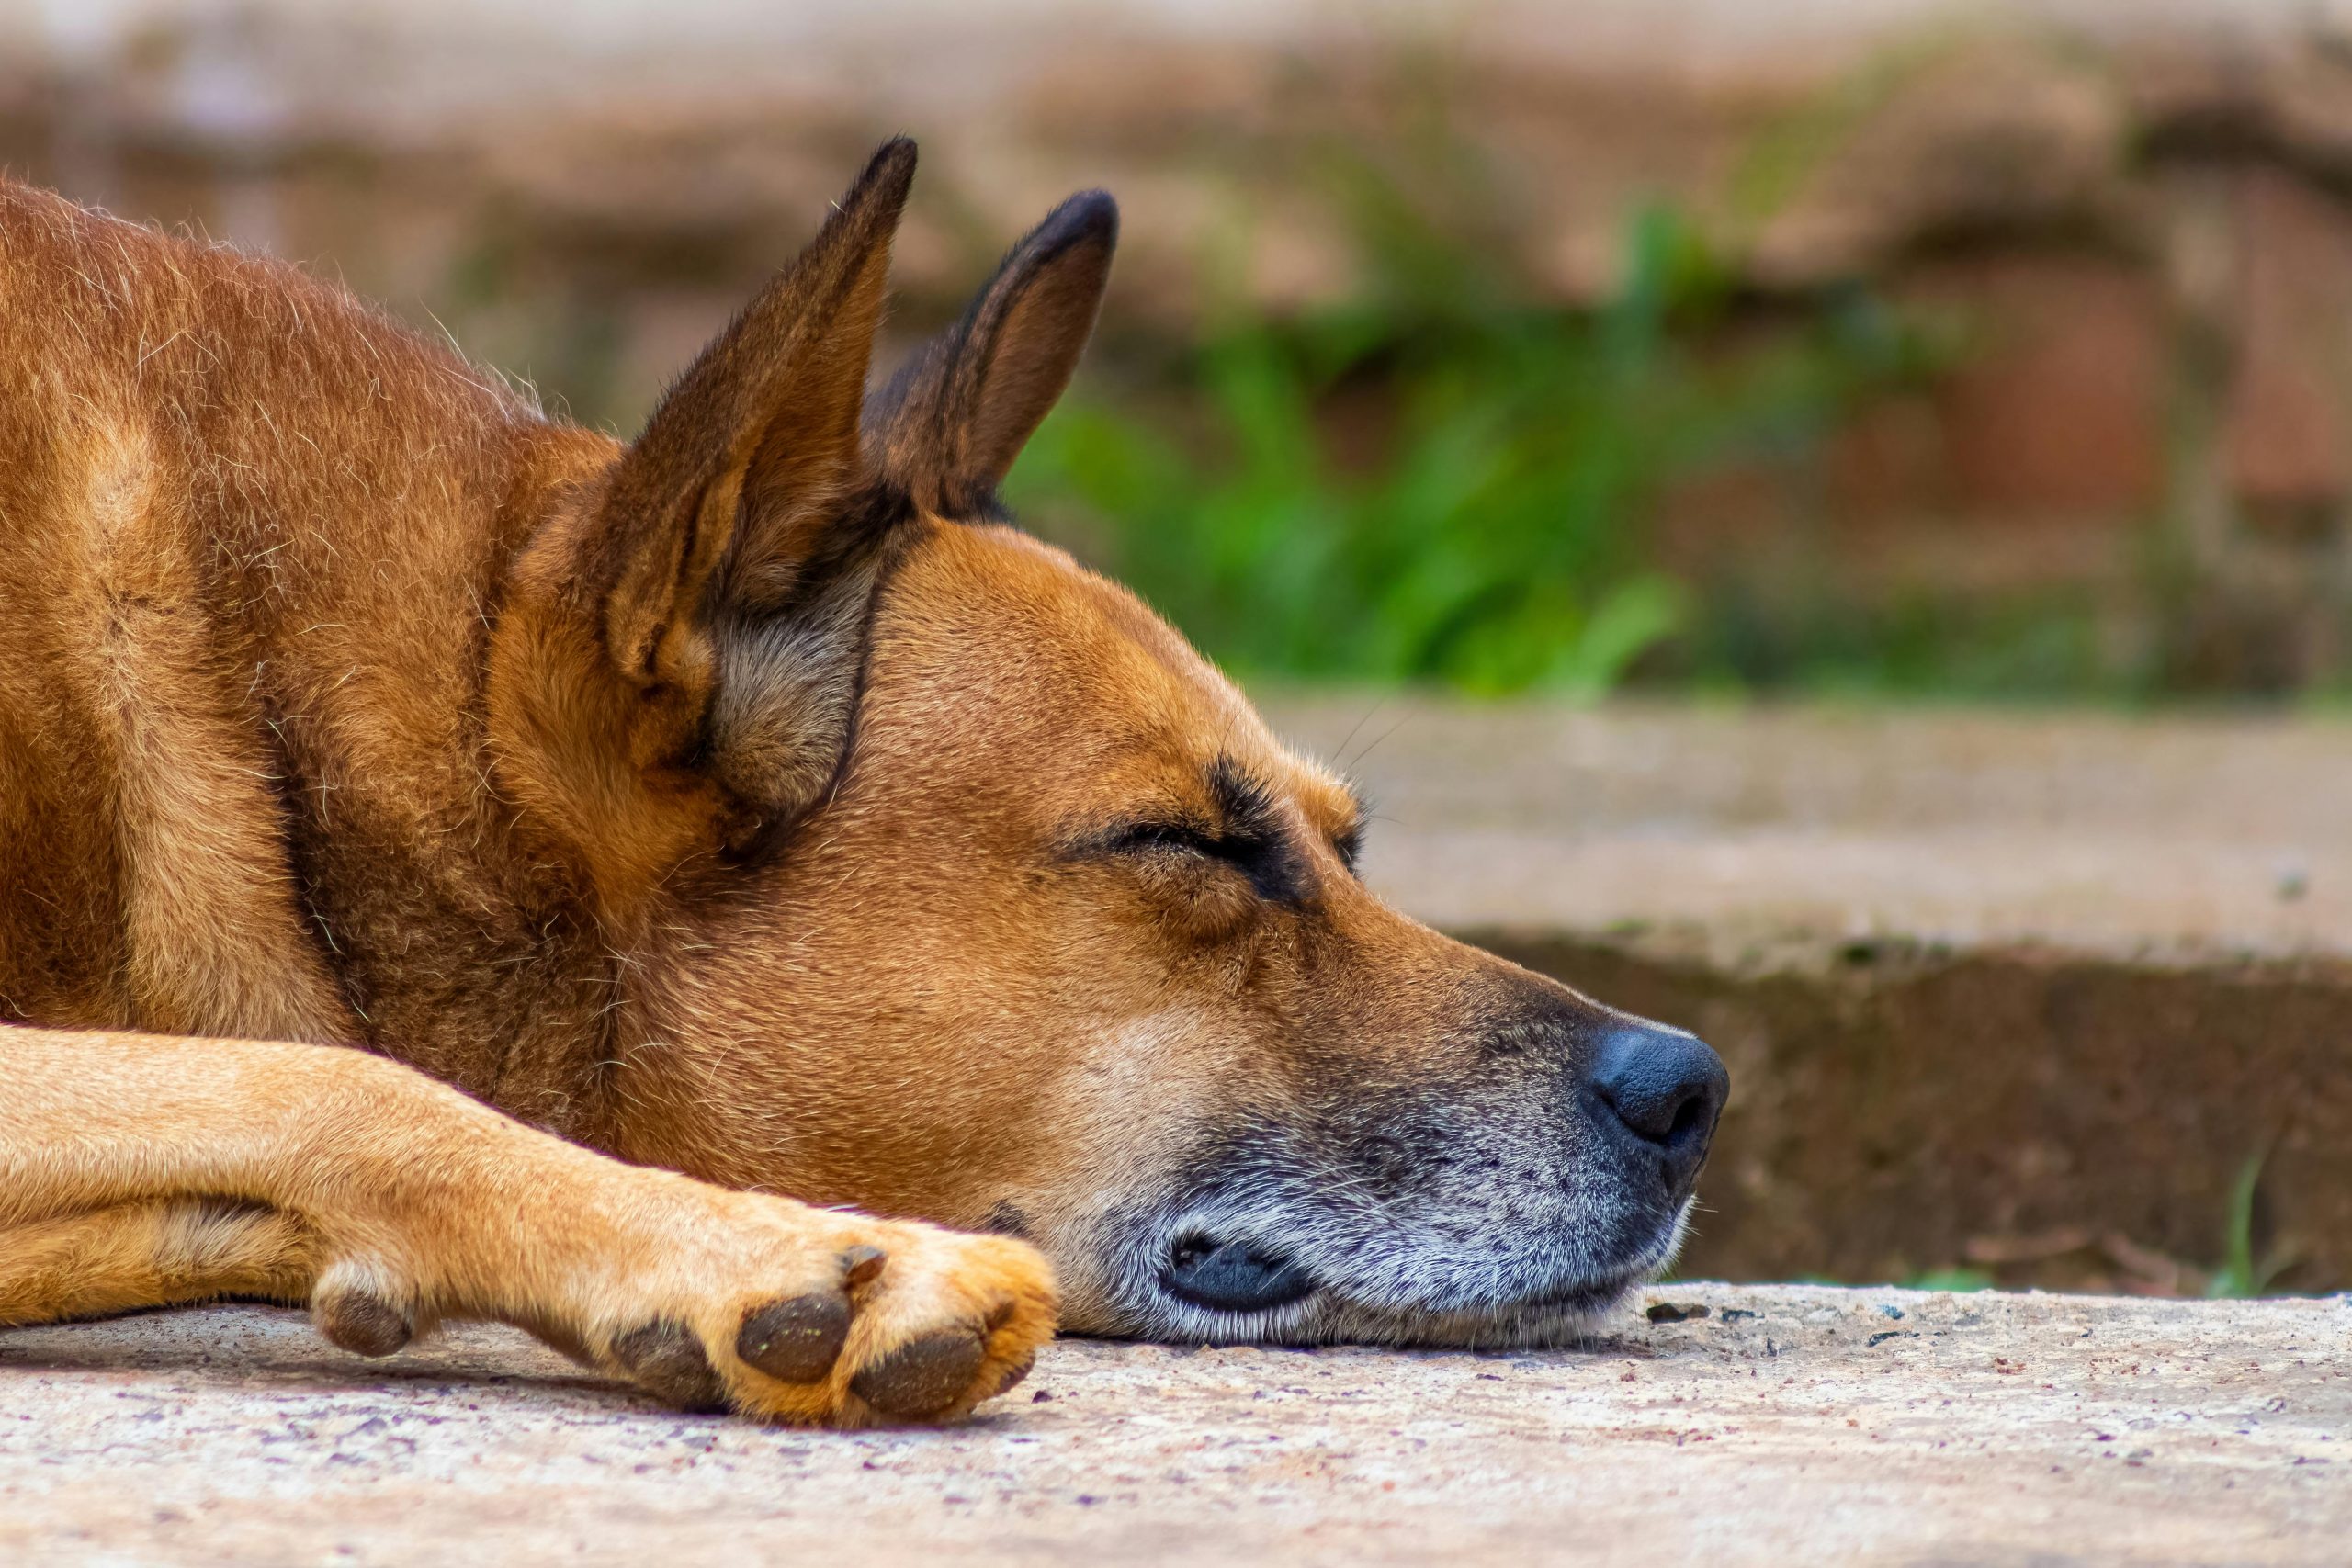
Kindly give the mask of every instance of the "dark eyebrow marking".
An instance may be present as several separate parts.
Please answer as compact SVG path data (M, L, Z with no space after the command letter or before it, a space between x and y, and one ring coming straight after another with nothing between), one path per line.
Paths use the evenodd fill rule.
M1229 837L1272 837L1280 832L1280 820L1272 791L1248 773L1229 756L1221 756L1209 765L1206 775L1208 793Z
M1209 765L1205 780L1210 798L1224 825L1218 836L1218 852L1247 874L1259 896L1273 903L1304 904L1313 885L1307 861L1283 821L1274 793L1228 756L1221 756Z

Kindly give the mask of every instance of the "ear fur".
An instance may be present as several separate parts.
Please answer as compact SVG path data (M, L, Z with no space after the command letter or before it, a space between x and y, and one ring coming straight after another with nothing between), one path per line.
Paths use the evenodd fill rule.
M872 342L883 310L889 248L916 163L911 142L886 143L804 251L707 347L669 391L637 440L567 498L520 555L492 645L492 719L507 785L578 854L608 911L628 910L684 858L720 843L735 849L819 799L845 752L872 595L906 505L876 485L862 453L860 422Z
M916 165L913 142L899 138L883 146L802 254L762 291L678 379L617 465L581 553L582 586L597 601L603 641L619 676L640 688L683 688L705 696L711 672L709 600L724 569L728 598L754 604L779 602L820 546L827 524L861 479L857 425L872 345L885 299L889 248Z
M867 450L876 468L920 503L950 515L988 511L995 491L1023 446L1067 387L1097 318L1116 243L1119 215L1113 198L1099 189L1072 196L1012 248L960 321L917 355L870 401L866 412Z

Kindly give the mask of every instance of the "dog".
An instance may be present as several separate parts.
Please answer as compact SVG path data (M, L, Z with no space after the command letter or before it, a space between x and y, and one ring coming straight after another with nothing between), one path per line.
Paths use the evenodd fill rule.
M335 1345L382 1356L444 1318L503 1320L681 1407L836 1425L954 1420L1018 1380L1054 1329L1187 1341L1529 1344L1577 1332L1674 1254L1728 1084L1706 1046L1435 933L1383 905L1355 874L1365 808L1333 773L1283 749L1237 690L1136 598L1009 525L996 489L1070 378L1105 290L1118 220L1108 196L1075 196L1014 247L959 322L869 392L890 244L916 161L903 139L880 149L811 243L690 366L629 445L547 416L528 396L300 271L0 185L0 1325L239 1296L303 1304Z

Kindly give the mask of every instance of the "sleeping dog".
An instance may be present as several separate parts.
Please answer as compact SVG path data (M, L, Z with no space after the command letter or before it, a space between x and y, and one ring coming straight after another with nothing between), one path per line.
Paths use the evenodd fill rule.
M1173 1339L1522 1344L1573 1332L1671 1257L1727 1086L1706 1046L1435 933L1387 908L1355 874L1364 812L1344 783L1276 742L1242 696L1143 604L1007 524L996 487L1070 378L1104 291L1117 215L1099 192L1069 200L1014 248L959 322L872 391L868 363L914 149L885 145L807 247L686 369L631 444L565 423L445 349L288 266L121 222L0 183L0 1325L239 1295L304 1303L335 1344L387 1354L444 1317L503 1319L684 1406L835 1424L955 1418L1017 1380L1053 1327Z

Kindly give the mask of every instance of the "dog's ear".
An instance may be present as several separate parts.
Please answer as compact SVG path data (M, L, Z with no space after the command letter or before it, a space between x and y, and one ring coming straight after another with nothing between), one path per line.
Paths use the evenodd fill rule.
M512 590L492 635L491 717L512 790L578 850L601 896L615 908L629 908L686 858L719 846L741 851L820 798L847 752L871 604L909 504L873 474L863 450L861 422L872 344L885 302L889 250L915 167L914 145L901 139L882 147L807 248L704 351L662 399L639 436L553 513L514 564Z
M915 168L915 146L902 138L883 146L799 257L766 287L677 380L616 466L580 554L581 584L597 604L603 643L622 678L642 689L707 688L713 671L712 626L722 600L749 605L779 604L824 547L827 528L861 479L858 422L874 335L884 306L889 248Z
M1093 190L1069 198L1013 248L957 323L922 351L869 402L865 419L867 449L876 467L920 504L950 515L987 510L998 484L1067 386L1092 329L1104 291L1117 236L1117 209L1108 194Z

